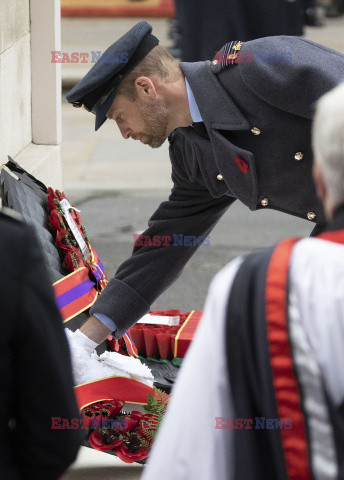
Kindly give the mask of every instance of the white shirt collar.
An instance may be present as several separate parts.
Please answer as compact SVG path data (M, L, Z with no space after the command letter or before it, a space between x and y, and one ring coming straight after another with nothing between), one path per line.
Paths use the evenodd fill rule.
M196 102L195 98L188 81L185 76L185 80L186 86L188 99L190 111L193 122L203 122L203 120Z

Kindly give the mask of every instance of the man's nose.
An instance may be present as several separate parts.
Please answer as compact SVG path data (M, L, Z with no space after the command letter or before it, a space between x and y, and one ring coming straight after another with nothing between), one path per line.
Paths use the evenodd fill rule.
M131 134L130 136L130 129L128 127L118 126L120 130L121 134L124 139L126 139L130 138Z

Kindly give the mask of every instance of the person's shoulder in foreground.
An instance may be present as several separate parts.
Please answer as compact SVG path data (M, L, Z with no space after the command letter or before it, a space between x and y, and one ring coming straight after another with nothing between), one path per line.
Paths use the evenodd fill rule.
M62 430L52 429L52 417L71 418L80 418L74 394L69 351L62 324L39 245L32 228L25 223L19 215L12 211L2 210L0 214L0 323L1 327L0 346L1 355L0 370L1 393L0 400L0 421L5 427L1 429L0 442L1 455L0 462L1 478L8 480L56 480L74 460L82 440L82 430Z

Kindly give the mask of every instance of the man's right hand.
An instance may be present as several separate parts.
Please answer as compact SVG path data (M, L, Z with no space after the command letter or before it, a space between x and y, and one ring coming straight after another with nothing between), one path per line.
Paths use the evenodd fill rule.
M98 344L102 343L104 341L112 334L112 330L105 326L99 319L92 315L82 326L80 329L81 332L89 338Z

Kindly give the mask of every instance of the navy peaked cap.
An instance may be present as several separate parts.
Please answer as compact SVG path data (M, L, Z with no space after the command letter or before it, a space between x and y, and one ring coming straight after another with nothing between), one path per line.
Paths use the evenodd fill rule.
M88 111L94 113L96 117L95 130L98 130L106 120L106 114L110 108L115 97L121 80L159 43L159 40L151 34L153 28L145 21L141 21L134 26L130 30L107 49L81 81L67 93L66 99L76 107L83 107Z

